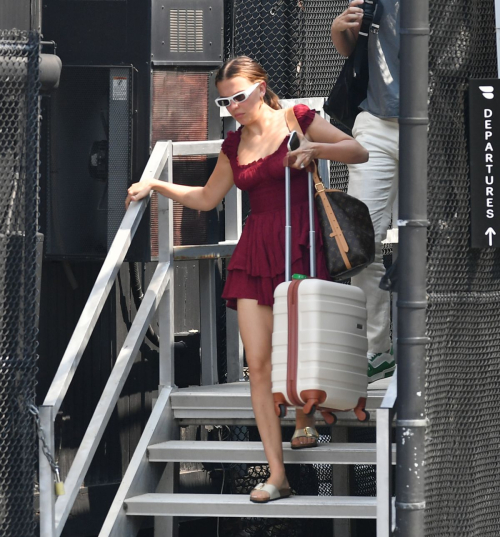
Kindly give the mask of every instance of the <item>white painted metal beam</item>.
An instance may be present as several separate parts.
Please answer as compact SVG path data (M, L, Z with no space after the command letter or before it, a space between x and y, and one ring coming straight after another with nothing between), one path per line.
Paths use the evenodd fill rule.
M248 382L234 382L226 384L185 388L179 390L173 395L172 404L176 418L253 418L253 414L250 397L250 386ZM385 389L379 390L369 389L366 408L372 410L379 407L385 394ZM338 419L356 421L353 412L338 412Z
M222 442L194 441L168 441L163 443L152 445L148 448L149 460L153 462L196 462L215 463L219 462L236 463L260 463L265 464L267 460L261 442L236 442L226 441ZM307 450L292 450L289 443L285 442L283 446L284 460L285 464L356 464L373 465L377 463L376 450L376 444L348 443L320 443L316 448ZM392 448L395 455L395 444Z
M173 142L173 156L179 156L204 155L218 155L222 144L223 140L216 140L212 141L201 141L179 142Z
M199 262L199 269L200 303L200 321L201 343L201 372L202 384L205 386L218 384L217 351L216 293L215 290L215 261L210 259L205 259Z
M147 457L147 449L149 444L170 438L173 434L174 425L170 405L170 398L173 388L163 388L160 392L158 398L131 460L98 537L135 537L140 527L140 521L134 521L126 517L123 502L129 497L155 490L161 476L162 466L150 464Z
M160 516L234 517L293 518L343 518L372 519L376 517L376 499L371 497L315 496L293 496L289 498L267 504L257 504L249 501L248 495L208 494L148 494L132 498L125 501L127 515Z
M231 257L237 244L237 240L229 240L216 244L198 245L174 246L174 257L175 261L193 260L218 259Z

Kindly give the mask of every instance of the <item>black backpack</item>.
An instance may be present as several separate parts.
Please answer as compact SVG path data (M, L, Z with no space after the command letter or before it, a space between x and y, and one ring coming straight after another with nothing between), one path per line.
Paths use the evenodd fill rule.
M352 131L355 119L359 112L359 106L366 97L369 77L368 62L368 44L369 32L378 33L379 24L382 12L382 6L378 4L378 0L364 0L364 12L361 26L355 48L351 55L347 58L335 84L323 106L324 111L330 116Z

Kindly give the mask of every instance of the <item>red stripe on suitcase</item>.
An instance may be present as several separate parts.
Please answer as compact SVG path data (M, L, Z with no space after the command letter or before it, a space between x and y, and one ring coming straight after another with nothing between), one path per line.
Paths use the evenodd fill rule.
M297 407L302 407L303 403L300 399L297 390L298 351L298 287L302 280L293 280L289 286L287 296L288 318L288 344L287 367L287 395L291 404Z

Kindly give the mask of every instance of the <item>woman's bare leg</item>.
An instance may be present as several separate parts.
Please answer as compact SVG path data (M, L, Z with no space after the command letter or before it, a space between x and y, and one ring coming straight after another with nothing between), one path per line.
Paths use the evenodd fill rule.
M250 383L252 404L258 428L269 465L271 475L268 482L280 489L288 487L283 461L281 428L279 419L276 415L274 409L274 402L271 390L271 357L273 320L271 307L258 305L257 300L243 299L238 299L238 320L241 335L245 349L246 358L249 369ZM268 498L268 493L263 491L252 491L252 498Z

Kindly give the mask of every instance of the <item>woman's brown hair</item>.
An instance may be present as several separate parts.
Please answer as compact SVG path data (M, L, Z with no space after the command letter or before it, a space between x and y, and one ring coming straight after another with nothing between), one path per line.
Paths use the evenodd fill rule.
M221 66L216 75L215 80L216 85L221 81L233 78L239 76L243 77L253 83L262 81L266 83L266 92L263 100L273 109L281 109L278 96L269 88L268 81L268 75L261 65L254 60L246 56L239 56L227 61Z

